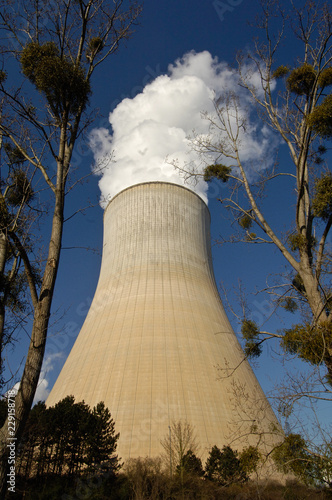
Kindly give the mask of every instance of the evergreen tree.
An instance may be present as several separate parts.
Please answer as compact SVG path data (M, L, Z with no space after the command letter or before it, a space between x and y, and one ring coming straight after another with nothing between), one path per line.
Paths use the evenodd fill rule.
M202 466L202 462L200 458L195 455L191 450L188 450L186 454L183 456L181 464L177 466L177 471L179 474L181 468L188 474L197 476L201 477L204 476L204 470Z
M206 478L212 481L216 481L221 485L226 486L235 483L239 483L247 481L248 477L242 468L238 457L238 453L228 446L224 446L221 451L216 445L211 450L207 460L205 468Z
M108 409L101 402L92 410L83 402L75 403L74 396L68 396L52 407L46 408L45 403L39 403L31 410L22 439L20 452L18 460L18 472L27 479L33 477L46 478L48 474L78 477L90 470L94 471L99 466L106 463L108 470L115 474L119 468L118 458L115 454L119 434L115 434L115 425Z
M91 423L94 429L94 433L90 432L87 441L86 463L91 467L97 466L107 462L107 466L116 471L118 467L118 458L115 454L118 439L120 435L119 433L115 434L115 423L109 411L105 406L103 402L99 402L97 406L93 408Z

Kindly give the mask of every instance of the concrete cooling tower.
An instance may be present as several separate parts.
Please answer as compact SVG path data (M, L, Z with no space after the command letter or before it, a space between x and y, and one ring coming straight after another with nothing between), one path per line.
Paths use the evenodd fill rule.
M87 317L69 356L47 400L47 405L52 406L67 395L73 395L77 402L83 400L92 407L101 401L109 408L120 436L118 447L119 456L124 460L133 457L158 456L163 450L161 444L173 422L187 422L193 427L200 450L201 458L205 458L213 445L221 446L229 444L236 450L259 441L269 447L278 440L278 422L250 366L246 360L227 318L217 290L212 265L210 242L210 214L204 201L189 189L173 184L161 182L149 182L128 188L116 195L107 206L104 216L104 244L99 282Z

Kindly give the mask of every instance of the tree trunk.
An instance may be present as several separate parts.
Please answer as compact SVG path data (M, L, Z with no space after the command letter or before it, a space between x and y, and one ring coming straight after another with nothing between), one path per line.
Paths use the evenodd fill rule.
M299 274L303 282L307 300L312 313L315 326L322 326L323 328L322 334L327 328L328 323L331 330L332 324L331 316L327 314L326 306L327 306L322 295L319 290L319 284L317 278L312 273L307 254L304 259L301 254L301 268ZM332 353L331 336L327 335L324 339L325 343L325 352L322 361L325 365L328 371L330 380L332 380Z
M0 291L3 295L4 292L4 282L3 278L5 269L6 256L7 252L7 239L5 234L1 230L0 235ZM4 335L5 313L5 308L3 300L3 296L0 299L0 344L1 348L0 361L0 381L1 381L3 369L3 359L2 355Z
M46 342L46 338L54 288L58 268L61 246L63 223L64 199L64 190L63 188L56 191L56 202L54 211L48 257L44 273L42 285L37 305L34 312L34 319L30 344L24 370L15 400L15 442L9 431L9 423L8 416L3 426L0 431L0 478L1 498L4 498L7 485L7 476L9 451L8 444L13 442L18 443L21 436L32 405L42 366Z

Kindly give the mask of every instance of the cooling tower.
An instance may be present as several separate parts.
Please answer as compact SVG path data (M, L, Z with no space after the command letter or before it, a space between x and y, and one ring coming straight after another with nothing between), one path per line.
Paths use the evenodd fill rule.
M68 395L73 395L76 401L84 401L92 407L102 400L110 410L120 436L118 450L120 457L156 456L162 451L161 440L167 436L172 422L187 422L194 428L203 458L213 445L231 444L234 449L240 449L256 438L263 442L262 435L268 435L268 447L275 441L274 433L278 428L278 423L250 366L247 362L227 318L217 290L212 265L210 242L210 214L204 201L190 189L161 181L134 185L117 194L107 206L104 216L104 241L100 277L92 304L80 333L47 401L49 407Z

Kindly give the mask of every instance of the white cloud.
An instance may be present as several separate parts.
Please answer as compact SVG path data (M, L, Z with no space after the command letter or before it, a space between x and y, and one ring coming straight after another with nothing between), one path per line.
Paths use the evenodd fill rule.
M49 384L47 378L54 367L52 362L55 360L63 357L63 353L59 352L57 353L51 354L45 358L42 367L39 379L38 384L33 403L34 404L40 401L46 401L50 391L48 388Z
M109 116L112 133L104 128L92 130L90 141L97 167L105 164L105 157L112 155L112 159L103 170L99 185L105 205L110 198L127 187L141 182L154 181L166 181L186 186L194 190L206 201L207 185L202 179L190 185L172 163L175 161L180 167L190 163L199 171L202 167L200 159L190 146L188 138L194 132L205 136L210 133L209 122L202 119L202 111L212 115L215 111L213 98L238 87L238 75L224 62L220 62L206 51L199 53L189 52L169 66L167 75L161 75L145 87L143 91L132 99L127 98L120 102ZM266 141L258 139L256 126L248 125L245 133L241 133L241 153L244 160L257 160L265 155L268 148ZM256 78L252 73L251 78Z
M48 389L49 383L47 379L50 373L54 368L53 362L57 359L62 358L65 354L61 352L50 354L44 359L39 379L36 391L33 402L35 404L40 401L45 401L49 394L50 390ZM15 391L16 395L18 391L20 386L20 382L18 382L9 390ZM8 393L8 390L5 395L5 397Z

